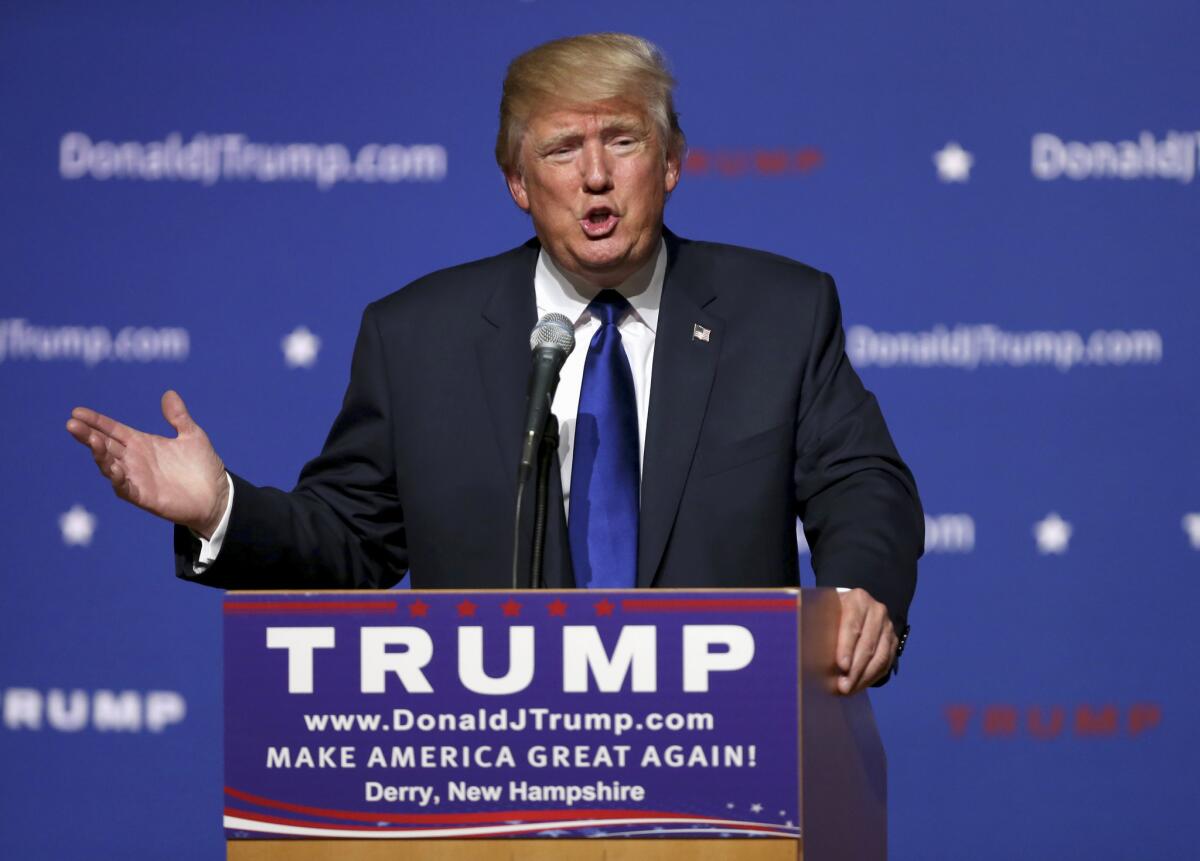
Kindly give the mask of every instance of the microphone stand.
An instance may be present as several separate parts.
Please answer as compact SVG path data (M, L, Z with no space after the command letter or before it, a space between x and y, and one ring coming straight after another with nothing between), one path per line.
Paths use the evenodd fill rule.
M556 459L559 443L559 427L557 418L551 413L548 417L541 441L538 456L535 503L535 516L530 569L529 588L535 589L544 587L543 571L550 474Z
M511 564L512 589L515 591L518 587L519 559L521 516L522 512L524 491L526 483L524 474L519 475L517 486L514 513L513 534Z
M526 419L521 444L514 511L511 567L512 589L520 589L520 544L524 493L530 476L536 469L537 511L535 537L528 586L533 588L541 581L545 536L546 497L548 492L548 460L558 449L558 426L552 412L552 404L562 365L574 347L573 323L562 314L550 313L541 319L531 335L532 363L526 398Z
M526 487L529 481L531 470L523 463L518 469L518 474L514 512L511 566L511 588L537 588L542 579L549 478L552 461L557 453L559 438L558 420L549 409L549 396L547 402L547 418L535 454L536 461L535 488L535 518L529 576L522 586L520 575L520 555L522 512Z

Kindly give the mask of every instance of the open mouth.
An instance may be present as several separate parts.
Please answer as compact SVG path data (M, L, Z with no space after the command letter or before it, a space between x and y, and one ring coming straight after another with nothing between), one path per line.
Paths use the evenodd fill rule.
M602 238L613 232L620 218L610 209L606 207L596 207L587 211L580 223L586 235L590 238Z

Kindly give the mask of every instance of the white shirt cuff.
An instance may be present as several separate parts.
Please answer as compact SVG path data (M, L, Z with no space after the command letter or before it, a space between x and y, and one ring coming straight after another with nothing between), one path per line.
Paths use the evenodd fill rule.
M192 533L200 542L200 549L193 564L193 573L201 574L211 566L219 554L231 515L234 493L234 488L231 477L226 471L225 476L228 486L228 501L221 520L210 538L206 539L192 531Z

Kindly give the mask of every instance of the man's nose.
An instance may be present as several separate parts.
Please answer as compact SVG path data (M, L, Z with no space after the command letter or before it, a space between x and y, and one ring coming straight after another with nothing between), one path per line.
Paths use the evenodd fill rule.
M589 141L582 148L581 170L585 189L591 192L605 192L611 187L611 170L606 149L601 141Z

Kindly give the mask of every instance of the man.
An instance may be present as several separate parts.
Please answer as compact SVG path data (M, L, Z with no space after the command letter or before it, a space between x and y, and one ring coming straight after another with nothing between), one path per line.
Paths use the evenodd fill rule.
M673 82L655 46L629 35L599 34L549 42L515 59L506 75L496 153L513 201L532 218L537 239L502 255L429 275L368 307L363 318L345 400L321 454L305 467L292 493L257 487L228 472L176 393L163 395L163 414L179 433L175 440L141 433L85 408L74 410L67 431L88 447L119 496L175 523L179 575L221 588L389 587L409 568L414 588L488 588L508 585L511 510L529 364L528 331L540 315L557 310L573 321L579 346L565 364L553 409L562 424L559 471L553 471L545 572L547 586L795 586L799 580L794 521L803 518L819 584L845 587L837 653L845 694L885 678L900 643L922 546L923 519L912 476L897 455L875 402L845 360L837 296L829 276L775 255L676 238L662 227L665 201L678 182L685 142L672 103ZM528 546L529 522L518 547Z

